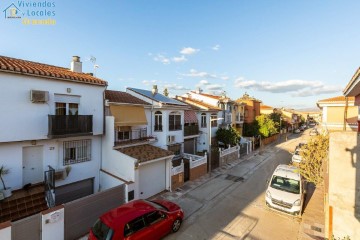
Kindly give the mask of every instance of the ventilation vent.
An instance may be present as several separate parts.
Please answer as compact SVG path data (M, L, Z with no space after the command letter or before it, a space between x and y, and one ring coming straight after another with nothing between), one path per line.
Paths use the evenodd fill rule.
M31 90L30 93L30 100L34 103L44 103L48 101L49 99L49 92L47 91Z

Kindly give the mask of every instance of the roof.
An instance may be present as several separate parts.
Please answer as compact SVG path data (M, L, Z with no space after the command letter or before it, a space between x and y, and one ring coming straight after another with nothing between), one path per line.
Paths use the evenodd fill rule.
M261 104L260 109L266 110L265 109L273 110L274 108L270 106L266 105L262 105Z
M238 102L247 101L251 100L249 101L254 101L261 102L261 101L253 97L249 97L251 96L245 92L242 97L239 98L235 101Z
M327 99L319 100L318 103L345 103L346 99L345 100L345 96L338 96L336 97L329 98ZM355 97L348 97L348 101L353 102L355 101Z
M278 165L274 172L274 175L284 177L293 179L300 180L300 173L298 168L297 167L281 164L282 165Z
M131 157L138 160L139 163L143 163L149 161L157 159L174 155L174 153L170 151L157 147L150 145L138 145L140 146L135 146L124 148L118 149L116 150Z
M217 111L221 110L221 108L214 106L213 106L202 101L196 100L191 98L180 96L176 96L177 99L188 104L192 106L198 107L202 109L209 110L217 110Z
M134 88L127 88L130 90L146 97L155 101L160 102L163 104L174 105L183 106L187 106L187 104L183 103L171 98L165 96L159 93L157 93L153 95L152 91L140 89Z
M128 93L120 91L108 90L106 90L105 93L105 99L109 100L109 102L123 103L132 104L137 104L150 105L150 104L140 99L135 97Z
M232 102L234 101L229 98L229 97L221 95L222 96L210 94L209 93L205 93L193 91L190 91L193 93L204 96L212 98L217 100L222 101L226 100L230 102Z
M102 85L106 86L107 82L91 75L90 74L74 72L67 68L59 67L30 61L13 58L2 56L0 56L0 72L13 73L45 78L49 79L49 78L53 79L69 81L98 85Z
M343 91L344 95L349 96L351 94L352 96L357 95L358 95L358 90L354 89L358 83L358 81L360 73L360 66L356 71L347 85Z
M195 111L191 110L185 110L184 113L184 123L198 123L198 121Z

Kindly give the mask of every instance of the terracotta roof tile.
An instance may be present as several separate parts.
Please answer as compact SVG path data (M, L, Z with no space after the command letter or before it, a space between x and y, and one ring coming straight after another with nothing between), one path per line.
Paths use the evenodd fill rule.
M123 103L136 104L150 105L150 104L140 99L135 97L128 93L120 91L108 90L106 90L105 93L105 99L109 100L109 102Z
M150 145L138 145L140 146L135 146L126 148L118 149L120 152L138 160L140 163L149 161L164 157L168 157L169 156L174 155L174 153L170 151L157 147Z
M319 100L318 103L330 103L341 102L345 102L345 96L338 96L336 97L329 98L327 99ZM355 97L348 97L348 101L354 102L355 101Z
M105 81L90 75L91 74L73 72L69 69L40 63L24 60L18 59L2 56L0 56L0 72L11 72L19 74L24 74L34 76L45 77L50 77L55 78L59 80L66 80L66 81L70 80L85 83L99 85L107 85L107 82Z
M273 107L266 105L262 105L261 104L260 109L275 109Z
M197 119L195 111L191 110L185 110L184 113L184 123L198 123L198 119Z

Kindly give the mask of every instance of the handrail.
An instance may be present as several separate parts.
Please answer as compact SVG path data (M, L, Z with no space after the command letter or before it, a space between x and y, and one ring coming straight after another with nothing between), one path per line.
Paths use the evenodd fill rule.
M48 204L48 207L51 208L55 206L55 201L53 195L54 190L55 192L55 169L48 165L49 169L49 170L44 172L44 178L45 192L46 200Z

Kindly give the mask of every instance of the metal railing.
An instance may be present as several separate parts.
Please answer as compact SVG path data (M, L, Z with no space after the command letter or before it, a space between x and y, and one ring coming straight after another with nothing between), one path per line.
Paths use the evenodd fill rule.
M54 137L67 135L86 134L91 134L93 130L93 116L91 115L49 115L48 118L48 134L50 137Z
M178 125L169 125L169 131L182 130L182 125L176 124Z
M55 169L53 168L49 165L49 170L44 172L44 178L45 192L46 200L48 204L48 207L51 208L55 206L55 201L53 195L53 194L55 190Z
M199 126L197 125L191 125L189 126L184 126L184 136L198 135L199 133Z
M142 128L140 129L134 129L127 131L121 131L115 130L115 145L118 143L123 143L130 142L136 140L146 140L150 138L151 137L147 136L147 128Z

